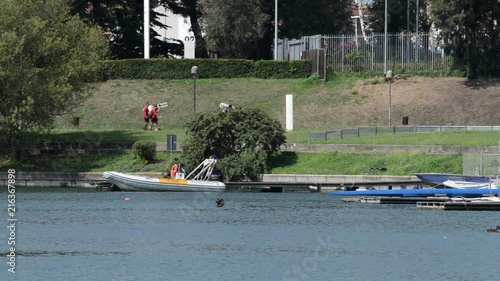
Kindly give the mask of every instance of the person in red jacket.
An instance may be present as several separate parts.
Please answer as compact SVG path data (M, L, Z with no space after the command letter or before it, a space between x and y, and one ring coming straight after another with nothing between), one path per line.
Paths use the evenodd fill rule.
M157 105L153 108L151 116L151 121L155 131L158 131L159 127L158 120L159 116L158 115L159 110L160 110L158 106Z
M149 106L149 102L146 102L146 104L144 108L143 109L143 118L145 122L144 129L145 130L149 129L148 128L148 127L150 120L148 106Z

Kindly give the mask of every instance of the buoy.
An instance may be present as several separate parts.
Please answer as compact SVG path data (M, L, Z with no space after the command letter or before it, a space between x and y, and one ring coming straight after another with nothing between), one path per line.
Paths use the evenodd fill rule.
M127 197L123 199L126 201L129 201L130 199L131 198Z
M310 191L318 191L318 187L317 186L309 185L308 187Z

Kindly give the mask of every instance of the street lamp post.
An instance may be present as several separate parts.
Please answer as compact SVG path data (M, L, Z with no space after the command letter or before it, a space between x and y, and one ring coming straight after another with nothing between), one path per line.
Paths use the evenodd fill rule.
M278 0L275 0L275 22L274 39L274 60L278 60L278 53L277 49L278 41Z
M388 9L387 4L387 0L385 0L385 4L384 23L384 63L384 74L386 74L387 70L387 46L388 42L387 36L388 28L387 23Z
M388 79L389 83L389 126L391 126L391 113L392 95L392 87L391 89L392 79L393 77L392 70L388 70L386 74L386 78Z
M194 113L196 116L196 81L198 68L197 66L193 66L191 69L191 74L193 78L194 82L193 95L194 99L193 110L194 108Z

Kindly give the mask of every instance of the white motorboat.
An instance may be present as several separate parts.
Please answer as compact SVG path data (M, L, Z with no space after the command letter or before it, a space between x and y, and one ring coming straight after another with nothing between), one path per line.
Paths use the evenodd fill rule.
M211 180L213 172L215 167L216 159L207 159L191 172L188 176L184 177L184 173L178 172L174 179L148 177L128 174L111 171L105 171L102 176L115 185L121 190L126 191L158 191L197 192L225 191L226 188L223 182L215 180Z
M484 183L473 182L463 181L458 181L448 180L443 182L443 185L450 188L459 189L498 189L498 187L493 183L488 183L490 182Z

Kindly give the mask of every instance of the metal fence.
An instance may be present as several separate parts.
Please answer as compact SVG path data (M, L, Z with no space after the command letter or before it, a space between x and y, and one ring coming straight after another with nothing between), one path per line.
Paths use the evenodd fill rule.
M384 57L384 43L385 35L381 33L375 33L365 36L351 34L322 36L322 35L305 36L298 39L281 39L278 43L278 60L299 60L303 51L317 49L326 49L327 63L330 70L337 72L360 72L375 71L383 73L385 60L387 64L387 68L396 71L419 71L442 70L451 70L460 67L451 55L446 55L434 33L409 33L392 33L387 35L387 60Z
M468 154L463 154L463 174L470 175L479 175L494 176L500 174L500 154L484 153L472 153Z
M373 127L363 127L334 130L330 130L322 132L308 132L308 140L318 140L341 139L348 137L357 137L369 135L389 134L408 133L428 133L445 132L468 131L500 131L500 126L377 126Z

